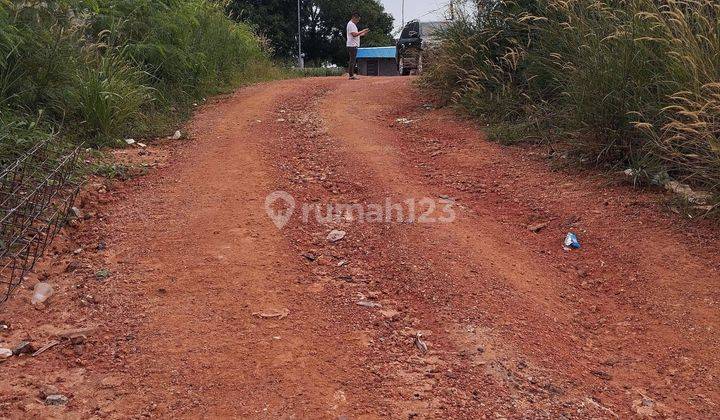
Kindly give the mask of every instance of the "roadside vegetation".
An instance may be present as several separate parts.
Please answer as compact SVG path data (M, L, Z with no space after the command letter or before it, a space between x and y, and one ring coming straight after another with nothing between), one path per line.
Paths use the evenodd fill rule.
M371 28L370 34L364 37L362 42L364 46L384 46L393 44L393 17L385 11L382 0L302 0L299 4L301 8L302 39L303 51L306 65L319 67L328 63L347 67L348 59L345 38L346 25L353 11L359 12L363 16L358 29ZM264 37L272 48L273 57L280 60L286 60L291 57L296 57L297 49L298 2L294 0L224 0L225 9L230 17L253 24L258 33Z
M637 179L666 185L671 178L718 194L720 187L720 4L711 0L529 0L507 1L481 0L471 13L456 21L443 35L444 44L422 78L422 82L465 110L496 126L491 135L502 141L538 141L560 146L580 161L624 171Z
M112 145L126 137L164 135L173 132L177 124L189 115L194 104L207 96L251 82L288 76L280 69L273 66L263 42L248 25L229 20L221 7L205 0L64 0L45 2L0 0L0 164L5 163L36 142L52 134L64 141L94 147Z

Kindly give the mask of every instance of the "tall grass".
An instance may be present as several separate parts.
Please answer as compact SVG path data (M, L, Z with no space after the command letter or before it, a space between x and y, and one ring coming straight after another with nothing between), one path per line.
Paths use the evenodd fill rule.
M55 133L67 141L82 141L91 146L110 145L127 136L162 134L169 131L192 109L192 104L205 96L227 90L244 83L267 77L275 77L277 73L258 39L247 25L234 22L226 17L221 7L207 0L58 0L46 2L0 0L0 112L4 127L1 131L0 157L12 156L40 132Z
M633 168L650 176L661 174L720 191L720 15L720 4L711 0L544 0L503 1L482 1L475 13L459 20L443 35L444 45L423 78L426 85L446 93L446 98L483 117L523 129L525 135L549 141L564 141L581 159L599 164Z

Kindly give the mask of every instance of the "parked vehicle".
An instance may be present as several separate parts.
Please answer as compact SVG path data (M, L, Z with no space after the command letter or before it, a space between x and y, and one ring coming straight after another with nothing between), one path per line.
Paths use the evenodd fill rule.
M433 47L439 44L437 33L447 27L448 22L444 21L430 22L420 22L416 20L407 23L401 33L400 38L397 43L397 56L399 73L404 76L410 75L411 73L422 74L423 62L427 62L431 51Z

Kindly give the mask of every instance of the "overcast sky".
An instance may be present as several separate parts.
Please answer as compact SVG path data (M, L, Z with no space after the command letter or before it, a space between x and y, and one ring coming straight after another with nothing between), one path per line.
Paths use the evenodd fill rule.
M413 19L428 20L443 20L446 9L442 6L447 4L448 0L405 0L405 22L409 21ZM395 19L395 28L399 28L401 24L401 20L402 0L381 0L387 12L391 13ZM442 8L441 10L422 16L438 8Z

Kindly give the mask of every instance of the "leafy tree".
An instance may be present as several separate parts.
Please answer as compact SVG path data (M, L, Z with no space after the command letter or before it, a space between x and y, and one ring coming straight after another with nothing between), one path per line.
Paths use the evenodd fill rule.
M226 9L230 16L235 20L248 22L254 25L260 35L266 38L273 50L273 54L277 57L289 57L296 56L297 44L297 13L296 2L292 0L231 0L226 4ZM310 1L302 0L301 5L301 16L307 16Z
M369 36L363 38L363 45L372 46L392 45L392 16L386 12L378 0L301 0L301 23L303 30L303 49L307 62L319 65L327 61L342 65L347 64L347 54L345 46L345 31L346 25L353 11L357 11L363 16L359 28L369 27L371 31ZM256 26L258 32L269 41L277 58L289 58L297 56L297 4L291 0L230 0L226 7L229 14L235 19L247 21Z

